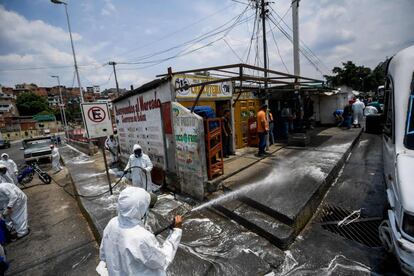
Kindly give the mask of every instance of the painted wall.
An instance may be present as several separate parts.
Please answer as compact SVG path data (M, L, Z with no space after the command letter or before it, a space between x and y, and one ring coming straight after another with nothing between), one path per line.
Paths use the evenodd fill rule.
M171 101L171 91L168 83L164 83L158 87L140 94L134 95L118 102L114 103L115 119L118 132L121 154L121 160L127 163L127 159L132 152L133 144L140 144L144 153L148 154L154 165L165 170L167 167L166 150L166 146L163 128L164 128L164 119L162 115L162 105Z
M180 180L180 187L181 191L195 197L201 200L204 196L204 183L207 179L207 174L205 150L203 118L191 112L179 103L175 102L172 102L173 120L173 125L175 137L176 153L176 160L177 174Z

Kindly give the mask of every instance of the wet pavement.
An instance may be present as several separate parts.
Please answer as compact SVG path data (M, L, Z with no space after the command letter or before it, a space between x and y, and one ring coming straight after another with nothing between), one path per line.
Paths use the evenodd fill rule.
M272 238L260 235L236 222L210 206L191 212L199 204L183 196L164 193L149 214L147 226L150 230L155 231L168 225L176 214L184 215L183 236L176 257L168 269L168 275L366 275L372 272L393 274L397 265L389 255L380 247L370 247L326 230L322 226L320 222L322 210L318 212L287 250L283 251L272 242ZM381 142L379 136L363 134L337 179L332 179L333 185L324 199L323 203L337 206L351 211L363 208L363 216L370 218L382 215L382 208L386 202L385 191L382 181ZM302 149L303 155L299 155L291 165L311 156L314 160L312 164L318 164L320 169L296 166L296 172L307 184L319 177L326 177L327 172L324 168L332 167L334 160L320 156L344 154L349 146L338 141L326 144L333 135L326 139L322 137L312 149ZM99 179L98 183L99 191L104 191L107 184L101 182L103 169L99 156L89 157L67 148L62 150L64 158L69 167L78 169L72 177L79 191L91 193L94 180ZM103 229L111 218L116 215L116 196L106 196L102 199L84 200L90 204L83 205L86 211L95 212L91 217L99 218L99 225L93 227ZM235 206L232 202L228 208L233 208L234 213L247 218L249 222L260 223L266 222L266 217L260 216L251 211L244 201L240 201ZM281 157L259 161L271 165L278 159L281 163L287 153L299 150L290 147L279 151ZM291 230L284 224L278 225L273 222L272 229L287 233ZM292 175L292 171L280 170L277 176L287 178ZM115 195L126 186L126 182L115 189ZM158 236L161 243L167 233ZM260 174L264 176L264 171L260 169ZM351 131L344 135L351 135ZM80 184L76 183L77 178Z
M26 237L10 244L5 247L10 267L6 275L96 275L95 268L98 262L98 246L92 234L86 221L82 215L75 200L60 187L53 183L48 185L41 184L36 175L33 180L24 191L28 198L28 211L31 233ZM65 185L70 192L70 179L67 175L67 171L65 170L57 174L50 174L61 185ZM22 156L17 155L20 151L19 144L11 147L11 156L19 163L23 162ZM50 168L50 164L43 164L42 168Z
M311 222L300 235L295 243L290 247L289 251L285 251L287 257L280 269L274 271L276 275L371 275L372 273L380 275L400 275L398 264L393 256L387 254L382 247L369 247L363 244L324 229L320 221L324 213L321 207ZM339 176L320 206L334 206L353 211L362 209L362 215L366 218L375 218L382 217L386 201L385 185L383 181L381 136L364 133L356 146Z

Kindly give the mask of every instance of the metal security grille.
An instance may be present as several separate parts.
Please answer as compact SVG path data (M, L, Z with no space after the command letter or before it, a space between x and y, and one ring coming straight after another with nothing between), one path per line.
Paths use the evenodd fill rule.
M376 217L370 218L363 217L360 210L354 211L350 211L337 206L326 205L321 208L321 214L319 222L321 224L322 228L338 235L365 245L369 247L381 247L382 245L379 236L378 228L383 218Z

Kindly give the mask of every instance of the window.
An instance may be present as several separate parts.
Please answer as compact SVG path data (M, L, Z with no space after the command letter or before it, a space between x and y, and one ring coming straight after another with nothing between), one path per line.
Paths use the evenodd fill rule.
M385 114L384 134L389 137L393 137L393 129L394 125L393 121L394 115L394 109L393 96L394 92L393 89L392 80L388 77L386 82L385 93L385 104L384 108Z
M411 84L411 91L409 99L407 114L407 122L404 140L404 145L409 149L413 149L414 151L414 72Z

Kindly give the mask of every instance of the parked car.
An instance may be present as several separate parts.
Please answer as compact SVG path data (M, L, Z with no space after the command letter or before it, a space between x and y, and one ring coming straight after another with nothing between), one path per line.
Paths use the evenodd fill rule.
M384 97L385 101L384 112L383 151L384 175L387 188L387 194L389 206L386 211L386 218L382 223L379 229L381 239L388 251L394 253L399 261L402 271L409 275L414 275L414 170L414 57L414 45L395 55L390 61L388 65Z
M33 161L46 160L51 161L51 152L50 145L53 144L52 140L50 136L46 136L44 137L35 138L27 139L23 140L22 145L23 143L24 157L24 158L27 164Z

